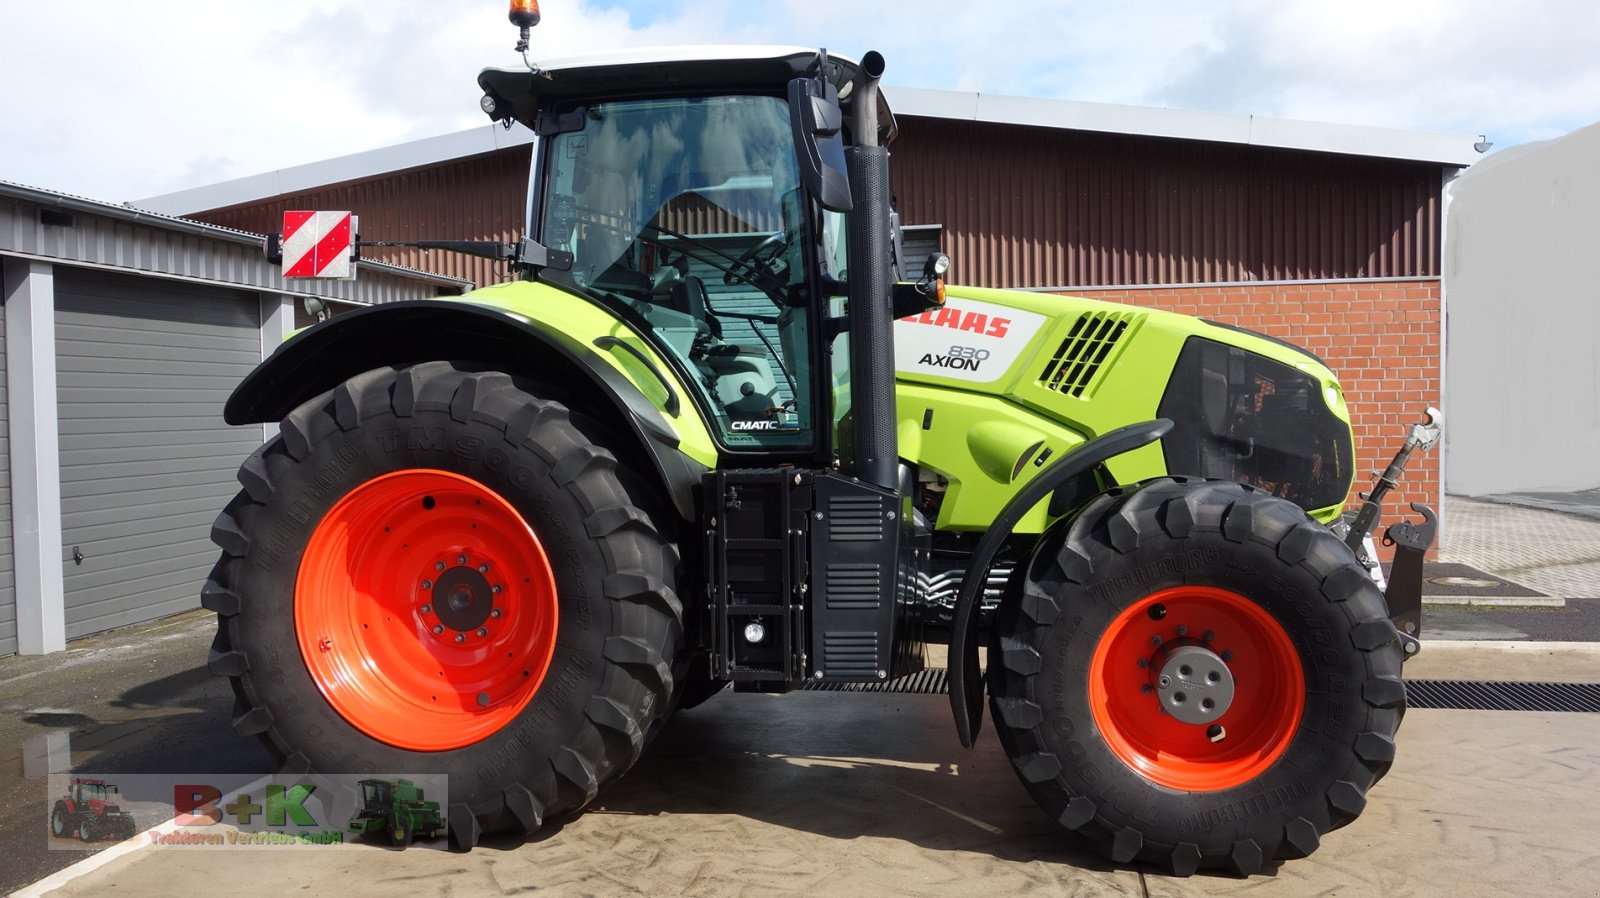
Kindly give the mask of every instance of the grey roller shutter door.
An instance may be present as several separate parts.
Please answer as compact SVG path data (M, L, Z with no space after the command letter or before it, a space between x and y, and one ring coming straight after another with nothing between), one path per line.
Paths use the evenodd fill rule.
M15 653L17 649L17 628L15 595L10 472L9 468L10 452L5 355L5 317L0 307L0 655Z
M66 621L68 638L139 622L197 607L199 590L218 552L209 541L209 529L219 511L238 489L234 471L261 440L260 426L230 427L221 418L225 398L260 359L259 304L254 295L172 281L58 270L56 288L58 369Z

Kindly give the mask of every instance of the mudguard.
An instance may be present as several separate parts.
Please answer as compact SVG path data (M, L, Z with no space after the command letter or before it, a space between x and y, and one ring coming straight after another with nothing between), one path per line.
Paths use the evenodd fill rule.
M954 610L947 661L949 696L959 736L964 747L972 748L982 723L983 680L977 657L978 597L996 555L1015 526L1028 511L1056 490L1111 458L1155 441L1172 429L1173 421L1163 418L1117 428L1089 442L1048 467L1014 495L976 545L960 588Z
M568 393L581 396L587 387L598 394L626 427L653 464L678 513L686 520L696 520L692 491L706 469L678 449L678 437L660 410L627 378L592 349L566 333L540 327L528 319L491 307L456 301L422 300L388 303L345 313L315 326L285 343L244 379L225 404L224 417L229 424L275 423L308 399L333 388L356 374L386 366L403 366L438 360L471 361L513 374L562 384ZM672 384L661 378L669 397L668 410L679 410ZM600 418L592 403L584 409Z

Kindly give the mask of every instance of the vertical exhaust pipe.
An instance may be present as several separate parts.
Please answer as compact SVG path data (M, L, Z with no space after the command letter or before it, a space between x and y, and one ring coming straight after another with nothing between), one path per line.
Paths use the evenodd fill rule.
M854 210L850 215L848 232L851 395L854 438L853 465L856 478L893 491L898 485L898 460L893 339L890 201L887 148L879 146L878 92L885 61L880 53L871 50L863 58L851 91L853 144L845 153Z

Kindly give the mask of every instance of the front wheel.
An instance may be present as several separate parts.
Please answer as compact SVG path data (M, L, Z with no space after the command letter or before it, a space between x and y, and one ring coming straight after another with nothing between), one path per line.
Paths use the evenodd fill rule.
M578 810L631 766L668 705L681 664L682 612L674 588L677 553L650 512L655 496L605 448L609 435L560 403L533 395L509 376L436 363L365 373L300 407L283 422L280 435L247 460L239 474L245 488L219 517L212 535L223 550L202 601L220 616L210 667L234 680L236 731L261 737L288 770L305 774L379 770L448 775L446 823L453 845L470 848L484 831L533 831L551 816Z
M1042 540L1015 592L1001 606L991 658L992 705L1000 736L1019 775L1045 811L1118 862L1146 861L1185 876L1205 867L1252 874L1274 859L1303 856L1318 848L1321 835L1353 820L1394 757L1393 736L1404 706L1400 647L1380 593L1347 547L1293 504L1238 484L1172 479L1101 496L1071 523Z

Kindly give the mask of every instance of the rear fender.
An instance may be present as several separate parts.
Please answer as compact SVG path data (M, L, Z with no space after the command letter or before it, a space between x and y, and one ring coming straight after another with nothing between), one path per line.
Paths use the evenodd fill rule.
M569 400L582 399L582 411L631 436L641 454L648 457L679 514L686 520L697 520L693 492L706 468L680 450L678 434L656 403L594 349L565 332L540 326L532 320L490 307L455 301L424 300L390 303L345 313L313 327L283 344L239 385L226 403L224 417L229 424L276 423L299 405L358 374L387 366L402 367L436 360L467 361L511 374L560 385ZM680 414L695 414L693 403L678 403L673 384L660 378L668 396L667 408Z

